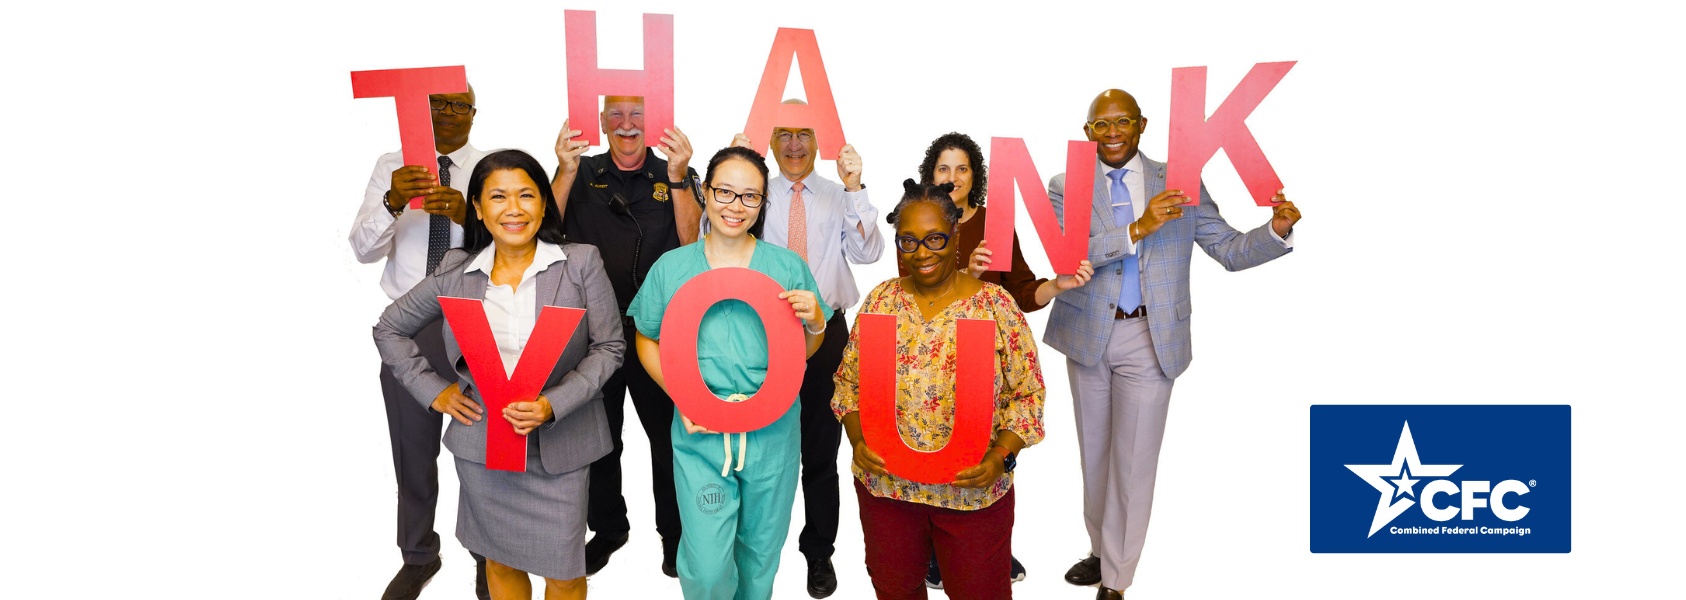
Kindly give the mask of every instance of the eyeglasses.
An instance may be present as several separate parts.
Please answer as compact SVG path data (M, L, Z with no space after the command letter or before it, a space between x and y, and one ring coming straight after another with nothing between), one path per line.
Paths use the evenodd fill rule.
M804 131L796 134L794 137L802 143L807 144L812 142L814 138L812 133ZM792 134L788 132L782 132L775 137L776 141L781 144L788 144L792 138Z
M757 208L761 206L765 198L765 194L755 193L739 193L727 189L709 186L709 188L713 193L714 201L721 204L731 204L734 200L741 201L746 208Z
M430 98L430 106L433 111L443 111L449 106L452 111L457 114L464 115L468 114L476 107L466 102L452 101Z
M943 250L949 241L950 235L942 233L932 233L921 239L910 236L897 236L896 241L898 249L903 253L911 253L916 252L921 244L933 252Z
M1112 131L1115 128L1121 130L1136 125L1143 120L1139 117L1134 118L1123 116L1110 121L1103 119L1099 119L1085 123L1085 127L1091 131L1098 134Z

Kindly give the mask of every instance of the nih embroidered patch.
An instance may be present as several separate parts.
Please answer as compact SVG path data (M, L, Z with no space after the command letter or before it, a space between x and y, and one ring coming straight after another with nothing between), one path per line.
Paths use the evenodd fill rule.
M1568 553L1571 549L1571 411L1568 405L1313 405L1310 414L1310 540L1313 553Z

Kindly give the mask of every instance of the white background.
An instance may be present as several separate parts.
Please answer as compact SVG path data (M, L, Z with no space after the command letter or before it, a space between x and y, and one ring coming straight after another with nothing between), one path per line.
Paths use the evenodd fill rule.
M1133 91L1149 120L1143 151L1163 160L1171 67L1208 65L1211 111L1254 62L1300 60L1248 122L1303 214L1294 254L1235 275L1195 258L1195 364L1178 382L1164 446L1153 523L1131 598L1655 597L1675 594L1680 403L1679 228L1682 224L1679 9L1671 6L1598 3L1045 3L629 3L565 6L597 10L603 68L640 68L639 12L676 14L677 121L697 146L697 167L743 125L777 27L815 28L848 138L860 151L876 205L887 212L931 139L945 132L1025 138L1044 180L1059 171L1091 97L1110 86ZM557 128L566 114L562 4L334 2L9 7L5 168L14 183L5 357L11 381L2 596L376 598L401 562L393 545L394 483L370 328L383 305L379 265L356 264L345 240L375 158L399 144L390 100L352 100L347 71L464 64L478 92L477 148L526 148L550 167ZM1573 552L1559 555L1311 555L1307 530L1308 405L1321 403L1548 403L1574 406ZM1074 430L1063 356L1044 347L1047 441L1022 455L1014 549L1030 573L1014 590L1022 598L1092 598L1060 577L1086 551ZM678 582L659 575L641 428L628 423L624 461L633 539L590 584L593 597L679 598ZM472 563L453 536L457 483L446 451L438 512L446 565L422 598L471 598ZM869 598L855 499L846 487L837 555L841 598ZM1247 230L1266 220L1221 155L1206 168L1206 182L1232 225ZM804 598L797 507L775 596ZM855 273L863 290L894 274L891 252ZM1023 214L1021 240L1033 271L1050 271ZM1029 315L1040 333L1048 312Z

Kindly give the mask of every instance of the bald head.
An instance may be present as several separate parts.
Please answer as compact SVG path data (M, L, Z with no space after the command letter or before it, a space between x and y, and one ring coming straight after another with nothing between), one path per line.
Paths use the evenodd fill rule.
M1101 93L1091 102L1086 117L1086 121L1094 121L1104 108L1115 106L1127 112L1134 117L1140 117L1140 110L1134 97L1128 93L1118 89L1110 89Z
M1109 89L1098 95L1089 106L1086 122L1083 127L1087 139L1097 143L1097 153L1102 162L1113 167L1122 167L1136 155L1140 135L1145 129L1146 122L1135 99L1129 93L1116 89Z
M805 105L807 104L804 100L794 98L790 98L783 101L781 104L790 105Z

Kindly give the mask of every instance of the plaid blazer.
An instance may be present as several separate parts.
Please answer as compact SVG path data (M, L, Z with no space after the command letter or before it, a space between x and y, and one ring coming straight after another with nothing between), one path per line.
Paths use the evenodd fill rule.
M1291 252L1274 239L1267 223L1243 234L1227 224L1202 184L1199 206L1138 242L1135 254L1129 254L1129 223L1114 223L1109 192L1110 184L1097 158L1093 191L1088 257L1096 271L1088 284L1055 297L1043 342L1087 367L1101 363L1108 344L1122 280L1122 260L1138 260L1142 293L1155 352L1165 375L1173 379L1185 371L1192 359L1190 327L1191 309L1189 279L1190 260L1195 243L1231 272L1259 265ZM1143 157L1145 195L1150 199L1165 189L1165 164ZM1065 173L1050 179L1049 194L1055 213L1064 219Z

